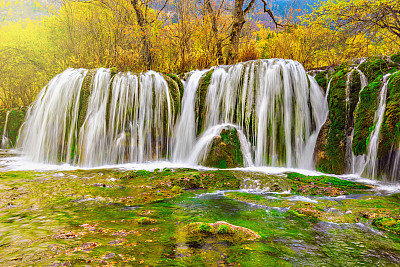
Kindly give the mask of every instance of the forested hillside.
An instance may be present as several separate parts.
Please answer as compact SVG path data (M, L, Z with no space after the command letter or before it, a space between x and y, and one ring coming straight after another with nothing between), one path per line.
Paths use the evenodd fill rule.
M69 67L94 69L100 67L107 67L115 70L140 72L148 69L168 73L183 73L191 70L208 68L215 65L228 64L259 58L290 58L298 61L308 69L336 65L355 58L381 54L391 55L399 50L399 37L395 34L397 14L385 11L386 5L399 9L399 3L392 0L382 0L377 4L370 4L363 7L365 0L358 0L351 4L344 0L314 3L289 1L287 7L279 1L273 2L236 0L239 6L235 10L233 1L202 1L180 0L172 2L155 0L149 1L96 0L90 1L22 1L0 0L0 70L7 75L0 80L0 105L8 108L30 104L38 92L51 77ZM363 18L372 12L386 24L380 25L370 21L363 22ZM307 4L313 5L313 12ZM348 11L344 16L342 10Z

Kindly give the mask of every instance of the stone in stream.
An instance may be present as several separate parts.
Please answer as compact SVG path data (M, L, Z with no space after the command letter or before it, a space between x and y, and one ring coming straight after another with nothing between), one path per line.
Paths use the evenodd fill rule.
M222 168L229 168L242 167L244 166L243 159L243 153L241 152L240 141L238 136L238 132L236 128L227 126L227 127L221 130L220 134L214 137L211 143L210 148L206 157L203 163L204 166Z

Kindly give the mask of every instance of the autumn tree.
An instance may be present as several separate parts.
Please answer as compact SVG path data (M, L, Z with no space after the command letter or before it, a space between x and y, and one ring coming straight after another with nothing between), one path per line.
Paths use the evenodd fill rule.
M357 32L364 32L373 35L379 32L385 31L392 35L396 36L400 39L400 1L396 0L334 0L336 1L321 2L311 15L315 21L340 29L348 29Z

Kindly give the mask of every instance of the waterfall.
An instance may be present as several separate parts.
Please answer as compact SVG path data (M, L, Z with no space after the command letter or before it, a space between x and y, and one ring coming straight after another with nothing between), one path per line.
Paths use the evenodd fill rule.
M175 109L178 99L161 74L151 71L142 74L120 73L113 75L110 70L102 68L91 71L83 69L69 69L53 78L40 93L37 99L28 110L18 143L23 153L36 162L63 163L85 166L93 166L131 162L138 163L150 161L167 160L197 165L210 147L210 143L215 135L219 135L224 127L234 127L237 131L245 165L301 167L313 169L312 156L318 133L325 120L327 112L327 103L322 91L312 76L308 75L300 63L291 60L271 59L245 62L230 66L222 66L214 68L212 73L205 74L210 70L194 71L184 85L185 88L179 115ZM202 78L207 78L208 87L198 88Z
M367 149L367 155L366 162L364 167L364 171L368 176L373 177L377 177L377 159L379 140L379 136L380 130L384 117L386 106L386 97L390 74L384 75L381 89L380 94L380 99L379 103L378 108L375 114L374 123L375 126L369 137L369 143Z
M361 175L363 171L364 167L366 163L366 159L365 155L363 155L355 156L352 150L351 151L351 156L350 167L351 173ZM363 61L358 65L358 66L353 69L359 73L360 77L361 87L359 94L360 95L362 94L361 93L368 84L368 80L367 78L362 71L358 69L359 65L361 65ZM354 133L354 128L352 128L350 143L352 146ZM360 102L360 96L359 99L357 103L357 106Z
M173 110L170 93L167 84L162 75L152 71L139 75L128 73L120 73L112 77L110 70L101 68L97 70L89 88L90 94L88 99L83 97L82 85L87 74L87 70L68 69L51 80L49 84L43 89L29 111L24 125L22 129L19 144L25 154L35 161L52 163L63 162L85 166L94 166L126 162L141 162L161 159L167 155L169 151L173 129Z
M303 67L297 62L289 60L271 59L269 60L259 60L242 63L236 65L219 67L214 70L204 101L204 114L195 114L204 118L201 127L204 133L218 125L229 124L235 125L247 138L251 146L251 153L256 166L279 166L298 167L305 166L312 169L312 153L318 131L322 125L327 109L327 105L321 90L312 77L307 75ZM196 123L195 118L184 113L180 119L182 124L185 116L185 124L191 128ZM186 88L184 99L194 94ZM177 128L176 135L180 134ZM209 143L204 142L204 147Z
M1 141L1 148L4 149L8 148L10 142L7 136L7 128L8 122L10 111L9 109L6 114L5 122L4 126L3 133Z
M196 138L196 121L195 106L196 94L199 82L202 77L208 70L204 70L202 71L196 71L191 74L185 86L185 90L182 102L182 112L176 126L176 130L173 155L173 161L185 161L190 154L195 144Z

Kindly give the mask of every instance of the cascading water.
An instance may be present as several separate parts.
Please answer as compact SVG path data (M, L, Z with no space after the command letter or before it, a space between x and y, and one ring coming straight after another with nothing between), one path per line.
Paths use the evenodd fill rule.
M182 106L183 106L181 115L177 123L176 128L173 156L173 161L185 161L189 155L196 141L196 124L195 103L195 99L198 86L200 80L207 70L203 70L201 71L196 71L191 74L188 81L185 85L185 90L183 98Z
M375 126L369 137L369 142L367 150L366 162L364 166L364 172L367 176L372 177L376 177L377 173L377 159L379 140L379 136L381 127L384 117L386 106L386 99L387 91L389 80L391 74L387 74L383 76L383 80L381 89L380 94L380 99L379 103L378 108L375 114L374 123Z
M312 142L308 143L313 134L317 135L325 117L327 108L326 102L320 89L313 78L307 75L303 67L298 63L290 60L270 59L240 63L236 65L216 68L213 73L205 98L202 114L196 114L203 117L203 122L199 127L206 132L213 127L224 124L232 124L242 131L252 145L251 153L256 166L265 166L312 167L312 154L307 147L314 149L316 136ZM196 125L195 118L186 117L185 125ZM189 155L192 147L190 146L181 151L182 155ZM189 97L190 91L185 91L185 100ZM191 97L196 97L192 92ZM195 103L194 99L189 103Z
M221 131L226 128L238 128L234 125L230 124L220 124L215 126L211 127L200 136L198 141L193 149L193 151L187 161L189 164L194 165L198 164L200 162L204 162L206 157L208 153L214 137L220 134ZM250 151L250 144L245 136L242 131L238 130L238 136L240 143L241 151L244 157L244 166L249 167L253 165L252 159Z
M4 149L8 148L10 142L8 137L7 136L7 127L9 118L10 110L8 110L6 114L6 117L4 126L3 133L1 141L1 148Z
M90 87L90 95L87 100L83 96L82 87L87 71L82 69L69 69L54 78L42 91L36 101L29 110L19 141L24 153L31 157L34 161L55 163L64 162L86 166L94 166L111 163L140 162L159 159L167 155L173 130L173 112L168 86L162 75L151 71L139 76L129 73L116 75L112 78L109 70L105 69L97 70ZM85 111L84 105L88 105L85 114L80 114ZM82 123L78 120L82 117Z
M139 75L128 73L120 73L113 76L109 70L101 68L94 72L81 69L69 69L52 79L29 110L19 138L19 145L24 153L34 161L55 163L64 162L76 165L91 166L129 162L142 162L169 159L173 161L195 164L201 160L214 135L218 135L222 128L227 126L236 128L245 165L272 166L280 166L312 168L312 156L318 132L324 122L327 112L327 105L323 94L313 77L309 76L298 62L279 59L246 62L231 66L222 66L214 69L207 90L198 90L199 83L208 70L193 72L185 85L181 114L175 114L175 99L162 75L152 71Z
M366 159L365 155L363 155L355 156L352 150L351 150L351 156L350 167L351 173L361 175L365 165ZM360 95L363 90L368 84L368 80L367 78L362 71L357 68L360 66L358 66L353 69L358 72L360 76L361 88L359 94ZM351 134L350 144L352 144L353 143L354 129L353 127ZM357 102L360 103L360 97ZM363 62L365 61L362 61L359 65ZM350 155L350 154L346 154L349 155Z

